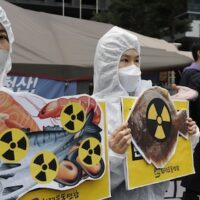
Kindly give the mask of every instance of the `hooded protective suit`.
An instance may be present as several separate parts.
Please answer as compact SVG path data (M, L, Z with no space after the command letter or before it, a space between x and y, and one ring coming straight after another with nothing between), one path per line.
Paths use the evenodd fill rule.
M129 32L125 30L118 27L114 27L104 35L99 41L96 50L95 58L94 63L94 90L93 94L95 98L97 98L105 100L107 104L107 112L108 134L110 135L118 125L122 124L120 98L122 96L127 96L129 95L120 83L119 78L118 67L122 54L129 49L135 49L140 55L140 48L138 40L136 36ZM125 186L123 163L124 161L125 155L117 154L110 149L109 153L111 176L111 181L112 199L122 199L153 200L160 200L164 198L164 194L168 186L168 182L152 185L144 187L130 191L126 191ZM152 86L151 81L145 81L140 79L133 95L137 96L143 91L148 88Z
M7 33L9 41L10 49L9 47L9 52L8 52L5 50L0 49L0 88L4 87L3 86L3 83L6 77L8 72L11 70L11 66L12 64L11 59L12 45L14 41L14 37L11 26L10 21L9 21L5 12L1 6L0 9L0 23L5 29ZM4 61L5 58L5 63Z

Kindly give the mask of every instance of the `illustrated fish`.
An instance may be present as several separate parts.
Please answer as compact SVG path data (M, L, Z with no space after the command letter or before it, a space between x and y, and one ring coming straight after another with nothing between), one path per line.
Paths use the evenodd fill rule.
M175 152L179 131L187 139L187 127L185 123L187 116L186 110L181 110L177 112L167 90L160 87L154 87L145 91L137 100L131 111L130 116L128 120L128 126L131 130L133 142L137 149L149 164L152 163L155 167L160 168L164 167L174 154Z

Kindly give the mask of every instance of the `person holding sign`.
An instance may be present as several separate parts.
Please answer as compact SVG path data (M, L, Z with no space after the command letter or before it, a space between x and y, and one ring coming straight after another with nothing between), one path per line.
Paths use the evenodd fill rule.
M109 140L109 152L111 180L111 191L112 195L111 199L146 199L159 200L164 198L164 194L168 187L168 182L165 182L144 187L129 191L125 189L125 179L123 166L125 158L126 151L132 141L131 130L127 128L127 124L122 124L122 116L120 100L120 96L138 96L145 90L153 86L152 85L151 81L146 81L141 79L140 58L140 46L137 37L130 32L118 27L114 27L106 33L99 41L97 45L94 61L94 90L93 94L95 98L104 99L107 103L107 117ZM190 117L187 120L188 133L197 137L197 128L195 123Z

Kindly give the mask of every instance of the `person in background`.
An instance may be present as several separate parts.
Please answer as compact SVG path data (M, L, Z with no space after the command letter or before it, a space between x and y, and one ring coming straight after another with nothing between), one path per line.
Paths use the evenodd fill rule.
M140 46L137 37L131 33L118 27L114 27L106 33L99 41L97 45L94 62L94 87L93 96L96 98L105 100L107 104L107 117L109 141L109 157L110 163L111 185L111 191L112 195L111 199L121 199L126 200L126 199L149 200L159 200L164 199L164 194L168 187L168 182L164 182L147 186L129 191L125 190L125 179L123 165L125 157L125 153L132 140L131 131L127 126L127 123L123 124L121 116L122 116L121 110L120 99L121 96L138 96L145 90L152 87L151 81L146 81L141 79L140 58ZM196 136L196 124L192 119L188 118L187 120L188 130L189 134ZM178 87L179 92L182 91Z
M197 91L200 93L200 39L197 40L192 46L192 53L194 60L194 61L190 66L185 68L182 75L180 85L189 87ZM194 165L196 173L193 175L188 176L182 179L182 186L186 188L186 190L183 195L183 200L198 200L200 196L200 143L199 141L194 151ZM200 127L200 95L194 100L190 100L190 115L196 122L198 127Z

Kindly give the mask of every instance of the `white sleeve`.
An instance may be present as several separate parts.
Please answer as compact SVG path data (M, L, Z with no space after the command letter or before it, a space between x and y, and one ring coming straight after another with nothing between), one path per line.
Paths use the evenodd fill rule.
M199 129L197 126L197 130L195 134L190 136L190 138L192 145L193 151L196 146L198 144L200 135Z
M109 150L110 168L110 172L111 190L112 190L116 188L123 182L125 178L124 173L124 164L125 154L118 154L114 152L110 149Z
M116 168L119 168L117 167L123 164L123 162L124 158L125 160L125 154L120 154L116 153L109 148L109 154L110 168L111 171L115 171Z

